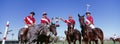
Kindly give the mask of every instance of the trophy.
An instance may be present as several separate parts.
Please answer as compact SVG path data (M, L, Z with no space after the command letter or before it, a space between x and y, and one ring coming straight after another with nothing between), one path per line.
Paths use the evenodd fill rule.
M90 5L89 4L85 5L87 6L87 12L89 12L89 9Z

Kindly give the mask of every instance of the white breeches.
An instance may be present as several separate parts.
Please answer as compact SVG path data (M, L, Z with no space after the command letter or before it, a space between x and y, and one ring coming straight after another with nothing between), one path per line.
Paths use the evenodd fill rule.
M28 28L28 25L23 26L26 28Z
M93 29L96 27L92 24L88 25Z

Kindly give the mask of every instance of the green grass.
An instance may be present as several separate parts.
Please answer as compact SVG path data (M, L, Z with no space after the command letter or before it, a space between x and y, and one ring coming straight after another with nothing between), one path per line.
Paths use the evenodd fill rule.
M114 44L113 41L104 41L104 44ZM63 41L65 42L58 42L54 44L68 44L67 41ZM77 40L76 44L79 44ZM120 43L116 42L116 44L120 44ZM100 42L98 43L100 44ZM84 44L83 42L82 44ZM52 44L52 43L51 42L51 44ZM92 42L92 44L93 44L93 43Z

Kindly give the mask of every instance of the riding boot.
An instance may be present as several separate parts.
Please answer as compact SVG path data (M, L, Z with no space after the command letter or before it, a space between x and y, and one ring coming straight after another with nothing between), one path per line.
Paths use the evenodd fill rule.
M23 36L24 41L27 35L28 29L28 28L24 28L23 32L22 36L23 34Z
M30 28L25 28L23 32L24 35L26 35L29 29Z
M70 29L68 27L67 33L70 33Z
M71 32L71 34L73 34L73 30L74 31L72 27Z

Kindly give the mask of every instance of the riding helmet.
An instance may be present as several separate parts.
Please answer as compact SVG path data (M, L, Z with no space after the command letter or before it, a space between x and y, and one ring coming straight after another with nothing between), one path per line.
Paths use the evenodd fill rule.
M31 12L29 13L35 15L35 12Z

